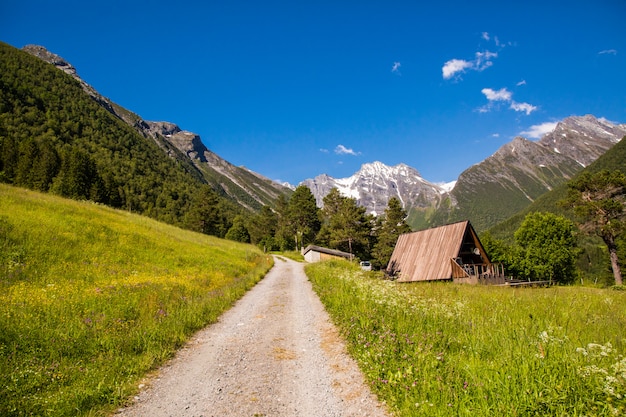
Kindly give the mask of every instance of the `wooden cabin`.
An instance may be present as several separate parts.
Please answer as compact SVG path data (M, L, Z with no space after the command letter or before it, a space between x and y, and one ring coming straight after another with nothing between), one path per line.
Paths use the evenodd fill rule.
M344 258L350 260L354 259L352 254L336 250L313 245L310 245L303 249L302 253L306 261L310 263L329 259L338 258L336 259Z
M387 273L401 282L433 281L438 280L452 280L456 282L500 284L505 284L504 272L500 265L495 265L491 263L475 231L468 220L447 225L400 235L398 239L389 263L387 267Z

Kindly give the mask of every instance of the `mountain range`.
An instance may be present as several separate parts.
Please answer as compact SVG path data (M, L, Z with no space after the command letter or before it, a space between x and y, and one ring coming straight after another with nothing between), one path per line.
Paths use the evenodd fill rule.
M354 198L371 213L380 214L385 208L390 197L397 197L409 214L409 222L414 229L418 229L464 219L472 219L472 223L477 230L484 230L508 218L533 202L536 198L568 180L603 154L626 135L626 124L614 124L604 119L587 115L569 117L557 123L553 131L544 135L539 141L531 141L522 137L517 137L497 150L493 155L463 171L456 182L448 184L436 184L423 179L417 170L402 164L390 167L378 162L365 164L352 177L336 179L324 174L302 182L312 190L318 204L322 206L324 197L332 188L336 188L344 195Z
M323 206L323 198L332 188L336 188L344 195L354 198L371 213L382 214L390 197L397 197L409 214L409 222L414 230L469 218L477 230L484 230L508 218L527 206L544 193L565 182L608 150L626 135L626 125L612 123L604 119L587 115L569 117L557 123L553 131L545 135L537 142L517 137L497 150L493 155L463 171L456 182L448 184L436 184L424 179L417 169L401 164L391 167L379 162L366 163L352 177L336 179L324 174L301 182L310 188L319 206ZM248 210L257 211L264 205L273 206L278 196L289 193L293 187L278 183L245 168L233 165L208 149L197 134L182 129L174 123L147 121L104 97L78 76L76 69L64 59L40 46L29 45L23 48L26 52L54 65L77 80L88 95L110 113L134 129L145 138L151 139L171 158L176 160L197 178Z

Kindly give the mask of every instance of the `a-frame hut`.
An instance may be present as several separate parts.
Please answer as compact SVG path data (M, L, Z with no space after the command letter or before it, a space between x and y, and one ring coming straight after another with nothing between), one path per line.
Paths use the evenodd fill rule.
M491 263L481 244L475 231L468 220L447 225L400 235L387 268L387 273L396 277L398 282L408 282L446 280L470 283L497 283L504 282L503 270Z

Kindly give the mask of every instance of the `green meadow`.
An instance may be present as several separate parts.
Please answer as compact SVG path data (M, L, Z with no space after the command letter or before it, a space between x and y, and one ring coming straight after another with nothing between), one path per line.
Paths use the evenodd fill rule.
M263 276L272 265L272 258L253 247L175 228L137 215L86 202L76 202L0 184L0 416L49 416L106 415L113 411L135 392L141 378L166 360L197 330L214 321Z
M346 262L331 261L306 266L306 271L323 303L347 341L351 355L356 359L374 390L397 416L613 416L626 414L626 292L584 287L514 288L433 283L403 284L382 280L374 273L366 273Z

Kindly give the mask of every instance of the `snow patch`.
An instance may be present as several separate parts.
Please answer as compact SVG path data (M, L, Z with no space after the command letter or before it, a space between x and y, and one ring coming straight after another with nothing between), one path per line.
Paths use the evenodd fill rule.
M435 185L439 187L439 190L438 190L440 194L446 194L444 193L449 192L455 187L457 180L445 183L435 183Z

